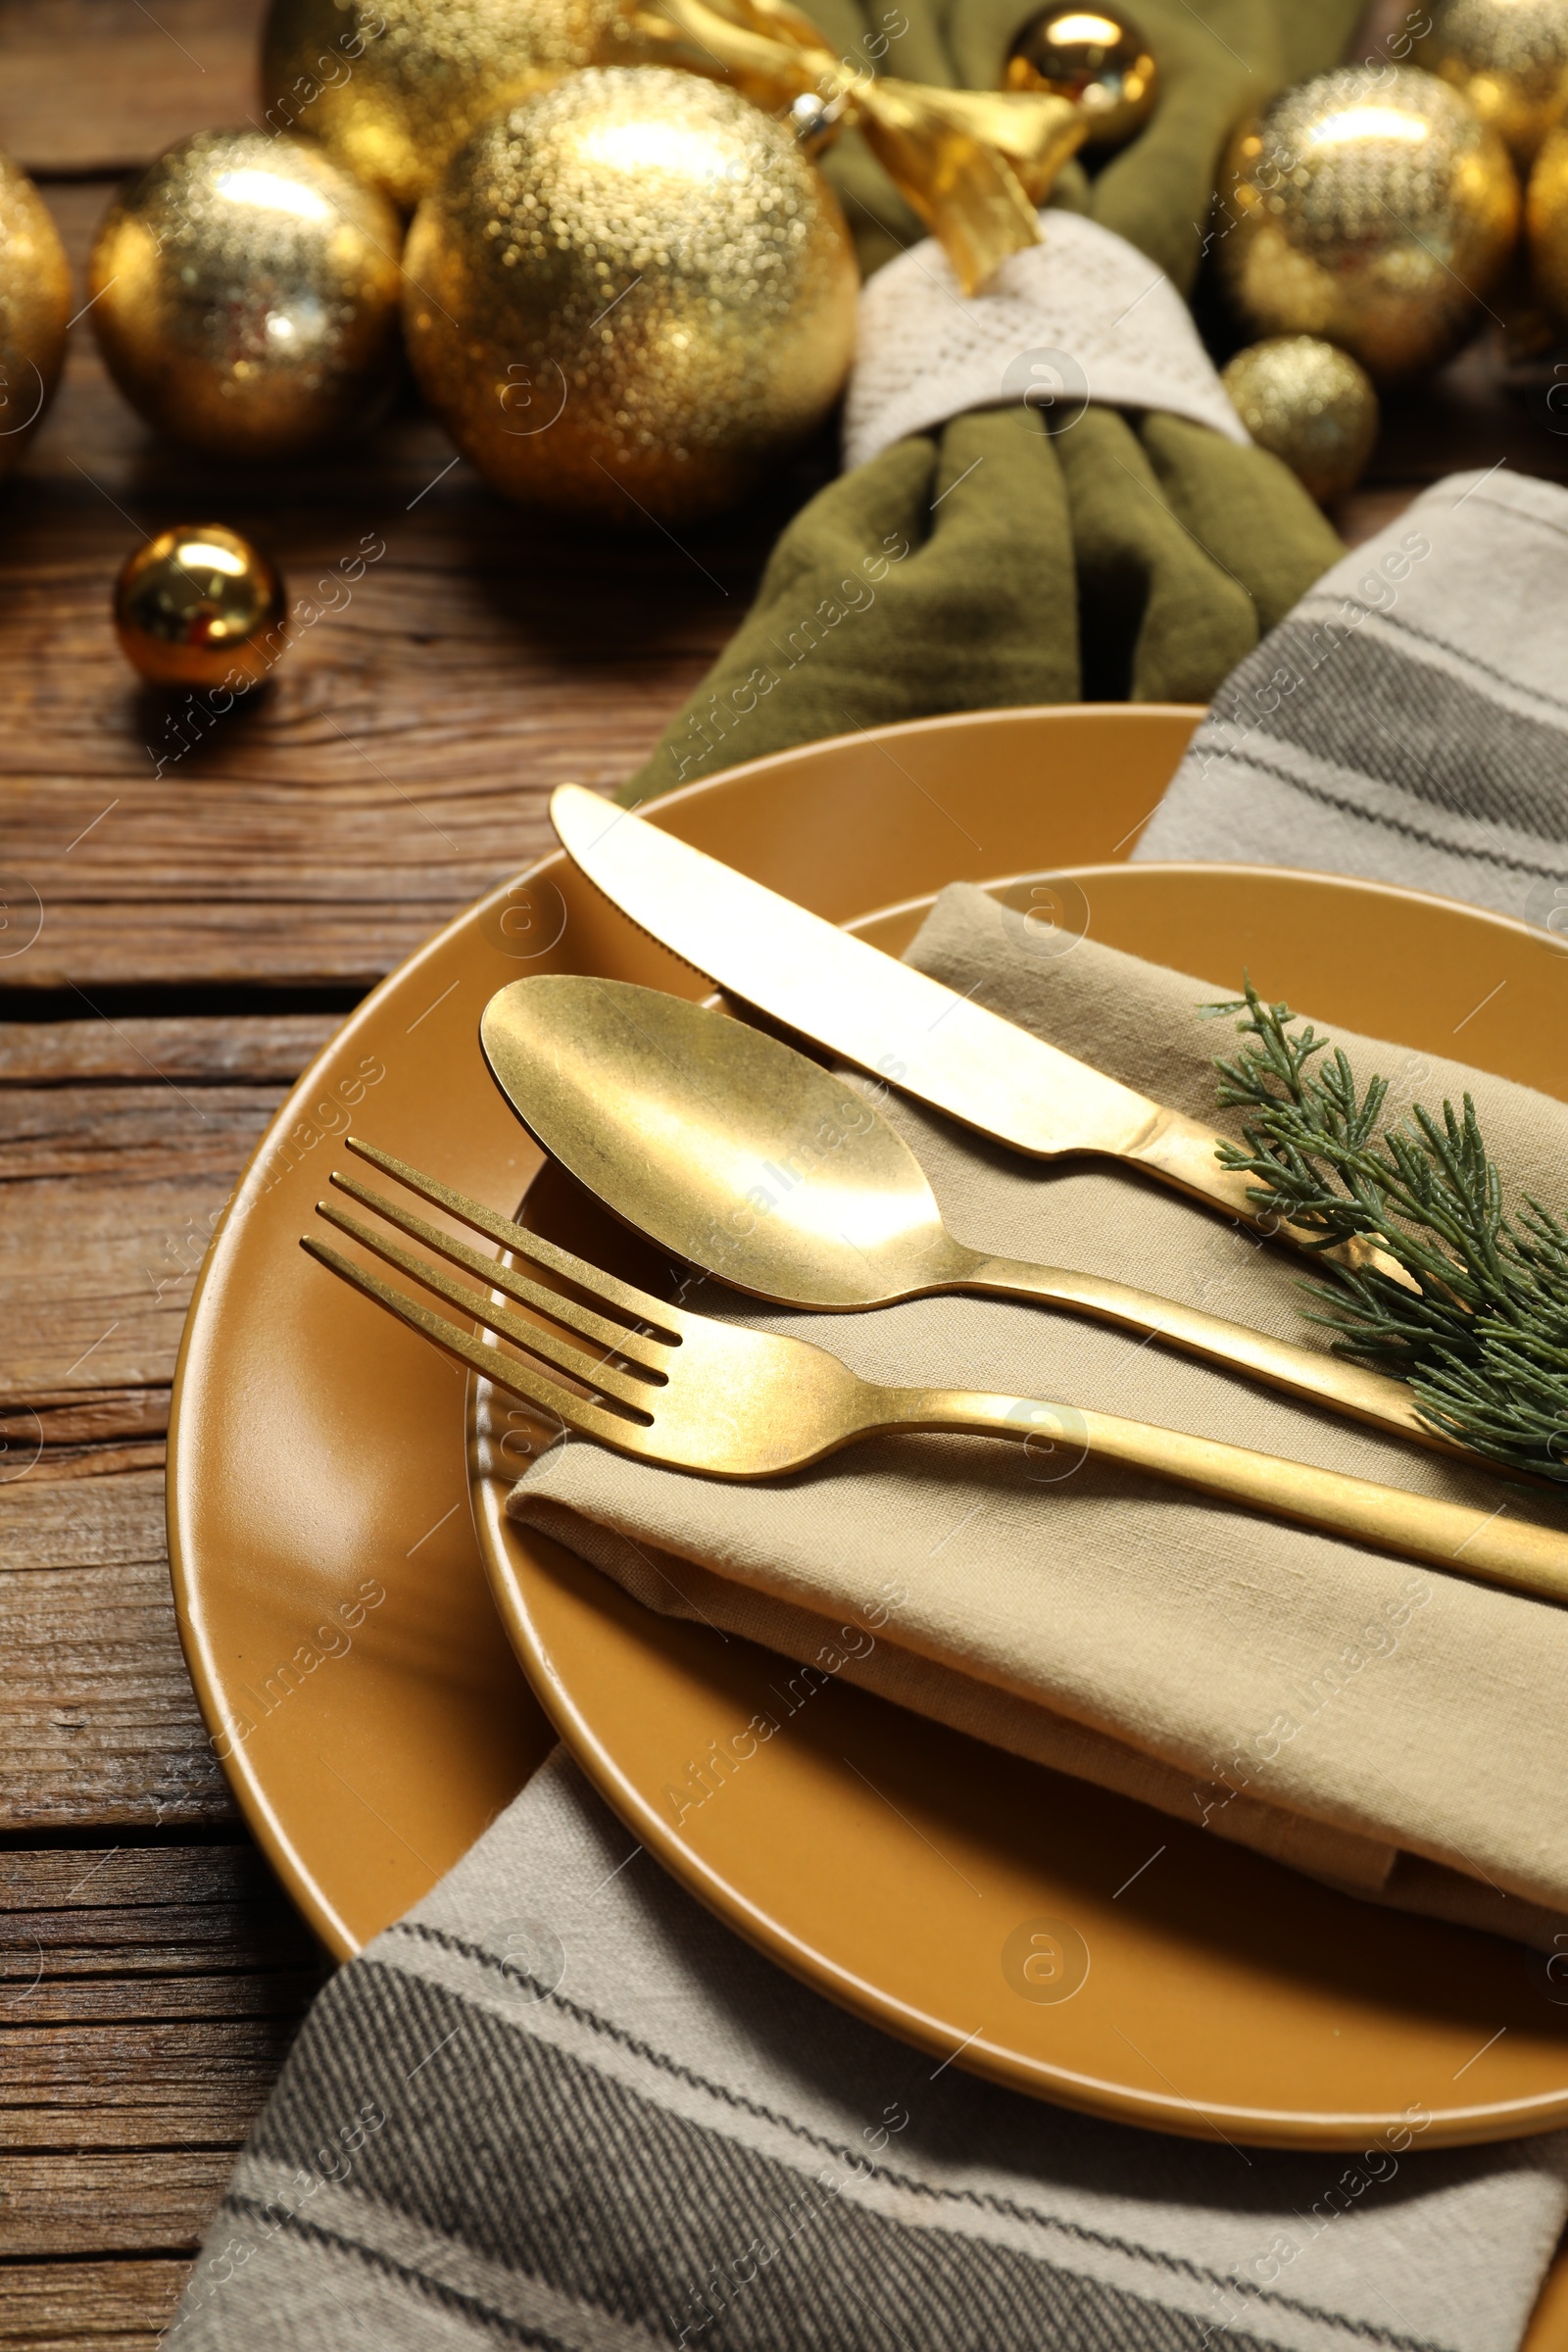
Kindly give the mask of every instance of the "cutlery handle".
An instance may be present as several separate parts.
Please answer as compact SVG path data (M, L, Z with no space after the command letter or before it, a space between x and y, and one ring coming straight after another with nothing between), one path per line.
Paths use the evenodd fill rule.
M1065 1405L963 1391L894 1390L880 1393L891 1417L877 1426L932 1431L989 1433L1034 1444L1045 1482L1069 1478L1087 1455L1123 1463L1201 1492L1385 1550L1559 1602L1568 1601L1568 1534L1510 1518L1506 1497L1490 1513L1190 1434Z
M1466 1447L1440 1435L1421 1419L1408 1385L1320 1350L1285 1341L1178 1301L1092 1275L1006 1258L977 1256L964 1274L963 1289L1053 1302L1152 1337L1228 1369L1250 1375L1275 1388L1474 1463L1482 1459Z
M1145 1169L1180 1191L1223 1210L1266 1234L1308 1248L1315 1237L1262 1209L1248 1197L1254 1180L1245 1172L1226 1168L1215 1155L1221 1138L1212 1129L1179 1111L1161 1106L1155 1124L1137 1142L1123 1147L1118 1156ZM1352 1265L1372 1264L1413 1289L1410 1278L1370 1241L1358 1238L1313 1254Z

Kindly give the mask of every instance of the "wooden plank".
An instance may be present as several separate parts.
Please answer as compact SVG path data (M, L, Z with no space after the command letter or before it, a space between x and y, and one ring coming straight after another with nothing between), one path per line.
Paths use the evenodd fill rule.
M259 114L257 57L266 0L158 0L156 14L131 0L7 0L0 8L0 145L34 174L84 174L125 172L193 130Z
M189 2267L183 2259L144 2259L116 2262L19 2264L0 2274L0 2345L26 2346L28 2352L85 2352L85 2347L102 2347L104 2352L154 2352L159 2333L170 2323Z
M169 2265L119 2283L91 2268L51 2287L26 2259L192 2250L325 1968L257 1850L246 1843L0 1852L0 2132L5 2187L0 2214L0 2340L90 2340L94 2335L161 2325L180 2272Z
M0 1404L0 1483L12 1484L24 1477L35 1477L39 1483L133 1470L162 1470L172 1396L168 1385L155 1384L144 1387L89 1389L53 1396L36 1393L27 1401Z
M275 2019L101 2026L86 2034L77 2024L46 2028L12 2027L0 2035L0 2161L47 2148L54 2155L158 2151L183 2147L238 2148L278 2071L297 2028L293 2015ZM0 2251L37 2251L34 2247L7 2247L4 2215L0 2211Z
M78 999L77 1018L38 1020L0 1017L0 1086L84 1086L108 1081L172 1082L187 1087L222 1084L276 1087L291 1084L341 1025L342 1013L285 1013L230 1017L95 1017Z
M0 1913L14 1920L44 1913L74 1924L74 1933L90 1936L93 1920L108 1907L141 1912L216 1904L266 1906L279 1899L276 1881L259 1850L245 1841L177 1846L122 1844L107 1841L94 1847L0 1849ZM301 1928L289 1951L304 1949Z
M117 1191L163 1175L174 1155L183 1181L233 1179L237 1153L247 1152L268 1122L283 1090L274 1085L242 1086L213 1085L189 1092L171 1076L148 1074L140 1083L61 1088L14 1088L6 1095L5 1180L16 1186L105 1178L112 1170Z
M168 1388L194 1276L222 1210L282 1092L277 1086L187 1088L173 1080L146 1085L8 1089L0 1213L0 1397L9 1405L123 1389Z
M106 1072L97 1085L9 1086L0 1192L0 1652L7 1660L9 1704L0 1716L0 1828L33 1829L114 1823L158 1828L233 1818L225 1784L209 1750L177 1644L164 1542L162 1453L173 1362L189 1291L214 1224L279 1094L278 1075L306 1056L332 1021L296 1022L18 1025L6 1037L12 1068L32 1072L60 1027L77 1032L70 1058ZM149 1050L174 1065L154 1082L126 1087L115 1072ZM227 1073L246 1057L269 1072L266 1084L232 1085Z
M337 1014L283 1014L265 1018L0 1022L0 1084L6 1105L0 1183L0 1487L24 1474L48 1480L161 1466L174 1351L194 1277L218 1217L282 1089L338 1026Z
M21 2256L141 2253L153 2249L194 2253L206 2223L220 2199L235 2150L221 2147L42 2156L8 2154L5 2165L6 2200L0 2207L0 2255Z
M146 1469L53 1483L32 1474L0 1489L0 1655L6 1659L7 1702L0 1714L0 1831L60 1831L106 1824L157 1829L232 1821L235 1811L199 1715L177 1641L165 1548L162 1472Z
M228 2019L293 2020L297 2024L321 1984L319 1965L256 1974L242 1966L246 1945L237 1921L230 1940L216 1951L204 1948L199 1972L191 1949L169 1945L160 1965L124 1975L45 1978L18 2014L72 2028L77 2036L100 2026L121 2027L127 2018L168 2022L192 2021L207 2027ZM12 1980L8 1978L0 2001L0 2024L11 2015ZM24 1950L21 1986L28 1983L27 1956Z
M104 1894L86 1911L62 1913L39 1909L7 1915L0 1927L7 2024L32 2024L47 2016L52 2000L66 1989L70 1979L105 1976L155 1977L178 1970L198 1972L220 1964L224 1954L244 1955L251 1966L300 1967L313 1952L305 1931L270 1881L264 1891L202 1897L180 1888L180 1860L169 1863L172 1890L158 1904L116 1903ZM89 1880L94 1887L113 1883L115 1866L135 1850L111 1846L101 1852L69 1850L64 1859L77 1865L77 1883ZM182 1857L188 1849L172 1846L154 1848L163 1858Z

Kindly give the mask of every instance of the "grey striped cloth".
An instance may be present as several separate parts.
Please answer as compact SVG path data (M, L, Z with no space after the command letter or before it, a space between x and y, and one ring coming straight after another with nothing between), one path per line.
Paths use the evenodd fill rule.
M371 1944L321 1995L234 2176L170 2337L178 2352L345 2352L521 2345L570 2352L1501 2352L1516 2345L1564 2213L1568 2156L1561 2137L1475 2151L1419 2153L1419 2116L1364 2153L1281 2154L1188 2142L1091 2121L994 2087L857 2023L757 1955L659 1872L560 1752L429 1898Z
M335 1980L318 2001L233 2178L167 2341L185 2352L377 2352L516 2344L572 2352L1514 2352L1568 2208L1568 2136L1470 2151L1425 2152L1421 2117L1352 2156L1213 2147L1098 2123L994 2087L858 2024L755 1954L657 1870L559 1751L459 1867ZM1443 484L1329 577L1231 679L1152 826L1140 854L1334 867L1414 883L1548 922L1568 901L1568 681L1554 653L1568 565L1568 493L1495 475Z
M1351 873L1469 901L1550 928L1568 948L1568 491L1498 468L1441 481L1380 534L1341 562L1227 680L1133 857L1140 859L1238 861Z

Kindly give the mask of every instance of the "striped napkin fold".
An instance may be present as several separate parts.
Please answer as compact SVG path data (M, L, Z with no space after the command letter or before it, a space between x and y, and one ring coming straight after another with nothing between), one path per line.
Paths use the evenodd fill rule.
M660 1873L560 1752L427 1899L369 1945L321 1994L233 2177L166 2347L207 2352L481 2352L500 2345L566 2352L1514 2352L1568 2204L1568 2138L1422 2153L1419 2113L1356 2154L1265 2152L1178 2140L1077 2116L995 2087L856 2022L760 1957Z
M1335 564L1223 685L1176 778L1133 854L1136 859L1239 861L1357 874L1468 901L1548 928L1568 953L1568 681L1563 616L1568 590L1568 491L1498 467L1440 481L1379 535Z
M187 2352L518 2344L605 2352L703 2345L724 2352L1514 2352L1568 2207L1568 2134L1468 2151L1424 2151L1420 2118L1352 2157L1209 2147L1078 2118L942 2067L846 2016L761 1960L655 1869L559 1752L457 1868L323 1993L238 2167L170 2337ZM833 1562L926 1560L896 1608L910 1702L940 1714L961 1681L997 1709L1002 1743L1027 1708L1084 1741L1074 1768L1099 1778L1113 1746L1138 1770L1181 1771L1212 1799L1206 1828L1258 1844L1383 1899L1505 1921L1538 1939L1568 1901L1554 1721L1568 1619L1539 1604L1084 1468L1046 1506L973 1440L908 1440L763 1489L724 1489L721 1561L690 1482L568 1445L520 1509L637 1589L623 1539L638 1530L733 1610L806 1614L800 1498L818 1480L859 1516ZM1327 625L1313 598L1237 672L1142 846L1145 852L1333 866L1434 886L1549 923L1568 884L1565 710L1546 658L1568 542L1568 495L1500 477L1441 485L1325 585L1345 634L1309 662L1299 633ZM1462 1473L1149 1348L1113 1367L1114 1336L1005 1302L934 1301L833 1323L831 1343L854 1360L1011 1388L1050 1366L1074 1397L1175 1420L1416 1485ZM1196 1259L1223 1224L1115 1171L1034 1171L907 1112L940 1195L1006 1226L1001 1246L1061 1251L1297 1336L1291 1261L1272 1251ZM1069 1049L1192 1110L1217 1035L1190 1018L1202 987L1093 947L1044 959L977 894L956 892L927 926L916 959L1002 995ZM1137 1720L1131 1672L1087 1645L1083 1592L1104 1582L1094 1523L1120 1525L1120 1567L1238 1698L1214 1715L1146 1641L1133 1663L1154 1677ZM1508 1174L1560 1199L1568 1110L1489 1079L1477 1095ZM1002 1645L1026 1627L1011 1570L1049 1506L1054 1544L1030 1561L1053 1580L1053 1697L1020 1691ZM970 1645L939 1692L930 1555L963 1501L981 1506L953 1542L972 1544ZM1347 1039L1408 1093L1441 1094L1457 1073ZM1468 1707L1469 1749L1412 1752L1445 1703ZM1264 1756L1256 1697L1297 1727ZM1297 682L1264 711L1255 695L1282 668ZM1332 1640L1301 1650L1302 1616ZM1396 1788L1374 1799L1368 1759Z

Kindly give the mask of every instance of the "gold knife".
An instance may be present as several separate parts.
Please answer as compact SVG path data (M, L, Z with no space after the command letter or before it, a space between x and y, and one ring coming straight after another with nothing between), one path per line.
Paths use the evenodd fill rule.
M976 1131L1037 1158L1091 1152L1118 1159L1244 1221L1302 1242L1308 1238L1260 1211L1248 1198L1249 1177L1219 1165L1213 1130L1134 1091L646 821L577 785L563 785L551 797L551 817L562 844L584 874L642 930L745 1004ZM1364 1243L1355 1255L1397 1270Z

